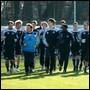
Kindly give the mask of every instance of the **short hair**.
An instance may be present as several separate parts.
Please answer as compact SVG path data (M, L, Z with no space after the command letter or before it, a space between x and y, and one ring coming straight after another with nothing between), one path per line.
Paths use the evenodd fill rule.
M64 26L63 24L61 28L63 28L67 29L68 27L68 25L66 23Z
M41 25L43 24L47 24L45 25L48 26L48 23L45 21L43 21L42 20Z
M86 21L83 23L89 25L89 23L90 22Z
M26 26L30 26L31 29L33 27L31 23L27 23Z
M74 22L73 25L75 24L79 25L78 24L77 22Z
M60 23L65 23L66 25L66 21L65 20L61 20Z
M14 24L14 22L12 21L8 21L8 25L11 24L15 25Z
M33 20L32 23L35 23L36 26L38 24L36 20Z
M20 20L16 20L15 22L15 26L16 25L24 23Z
M56 20L53 18L50 18L47 20L53 23L56 23Z

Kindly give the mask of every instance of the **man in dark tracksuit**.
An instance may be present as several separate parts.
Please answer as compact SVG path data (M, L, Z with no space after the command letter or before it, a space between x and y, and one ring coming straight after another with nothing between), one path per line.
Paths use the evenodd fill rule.
M5 63L7 71L7 74L9 74L13 72L14 71L13 67L14 63L14 53L15 47L15 43L17 40L17 36L14 30L16 29L13 29L14 22L13 21L9 21L8 24L8 28L7 28L5 33L4 34L5 38L4 43L4 59L6 60ZM10 59L11 66L10 67L10 71L9 68L9 61Z
M80 38L79 38L81 42L81 58L80 69L81 71L82 65L83 60L84 62L84 73L87 73L87 68L89 64L89 22L87 21L85 22L84 23L84 30L81 31L79 35Z
M64 61L64 72L66 72L68 64L68 60L70 51L70 42L73 41L73 38L71 33L67 31L69 30L67 30L68 26L67 25L63 25L62 28L62 30L59 35L58 38L57 46L59 50L60 54L60 58L59 62L60 66L59 69L61 72L62 69L63 63Z
M51 17L48 21L48 23L49 27L44 34L44 36L43 41L46 47L46 52L45 61L46 71L47 74L50 68L50 74L52 74L52 70L54 69L55 57L55 49L56 43L57 39L56 41L57 35L57 34L55 30L56 30L54 26L55 24L55 20L52 18Z
M37 46L35 50L34 57L35 55L34 59L34 63L33 68L35 67L36 59L36 55L37 57L39 53L38 40L39 36L38 38L39 34L39 31L41 28L42 27L36 28L38 23L36 22L38 21L34 20L31 22L32 26L33 32L35 35L37 42Z
M20 44L21 43L20 40L23 33L22 28L21 30L22 22L21 20L17 20L16 22L15 20L15 25L16 33L18 37L15 48L17 59L17 65L14 64L14 68L16 68L16 71L20 72L18 71L20 71L19 68L21 57L22 49L21 51L22 48Z
M44 70L44 66L45 58L44 59L45 55L45 45L43 43L43 35L45 31L46 29L47 31L47 27L48 25L46 21L43 21L41 24L42 28L39 32L39 41L40 39L39 45L39 49L40 57L40 61L41 69Z
M72 54L73 58L72 56L73 66L74 66L73 71L78 71L78 67L80 59L80 42L78 36L79 32L78 28L78 24L79 23L75 22L73 24L73 30L71 32L74 39L73 43L71 45L71 50Z

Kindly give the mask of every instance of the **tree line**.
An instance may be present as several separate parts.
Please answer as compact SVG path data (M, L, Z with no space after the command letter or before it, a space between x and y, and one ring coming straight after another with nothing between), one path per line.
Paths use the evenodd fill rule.
M2 25L6 24L8 20L12 20L14 21L18 19L20 19L24 21L24 23L29 22L32 20L34 20L34 19L38 21L39 22L45 20L46 20L51 17L56 19L58 24L60 20L63 19L67 21L67 22L71 24L72 22L73 24L74 16L74 1L1 1L1 23ZM86 20L89 20L89 1L76 1L76 15L77 21L81 23Z

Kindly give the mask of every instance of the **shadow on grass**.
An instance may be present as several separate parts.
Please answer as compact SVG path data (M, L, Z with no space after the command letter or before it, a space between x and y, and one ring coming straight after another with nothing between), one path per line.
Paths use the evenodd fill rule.
M77 72L71 71L66 73L59 73L64 75L61 75L61 77L76 77L82 75L89 75L89 73L85 73L81 71L75 71ZM82 73L81 74L81 72L82 72Z
M27 75L26 77L25 72L15 73L9 74L11 75L6 75L6 73L1 73L1 80L4 80L17 79L25 80L30 79L36 79L43 78L48 76L55 76L59 74L59 72L55 72L57 73L53 72L53 74L51 75L50 74L45 72L46 71L39 72L37 71L33 73L29 73L28 77Z
M71 77L76 77L82 75L90 75L88 73L86 74L81 71L73 72L75 71L68 71L67 73L59 72L54 72L54 70L51 76L50 74L45 72L45 70L43 71L38 69L37 71L36 69L34 73L30 73L28 74L30 75L26 76L24 71L19 72L15 73L13 73L10 75L6 75L6 73L1 73L1 80L5 80L16 79L24 80L33 79L38 79L46 77L50 77L58 75L60 75L60 77L66 77L64 78Z

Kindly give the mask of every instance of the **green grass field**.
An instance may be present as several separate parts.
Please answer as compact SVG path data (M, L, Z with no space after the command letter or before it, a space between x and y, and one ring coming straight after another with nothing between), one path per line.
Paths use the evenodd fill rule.
M41 68L38 67L40 66L39 63L38 57L36 61L35 72L30 74L29 76L25 76L24 68L23 57L22 58L20 66L20 70L22 70L18 73L19 72L13 73L10 75L6 75L6 71L5 64L4 65L5 60L3 58L1 61L1 89L89 89L89 74L84 74L82 69L82 71L74 72L72 70L72 63L70 59L69 62L67 72L68 73L64 74L62 69L61 73L58 68L58 65L56 71L54 71L52 75L50 75L46 73L44 72L46 71L41 71Z

